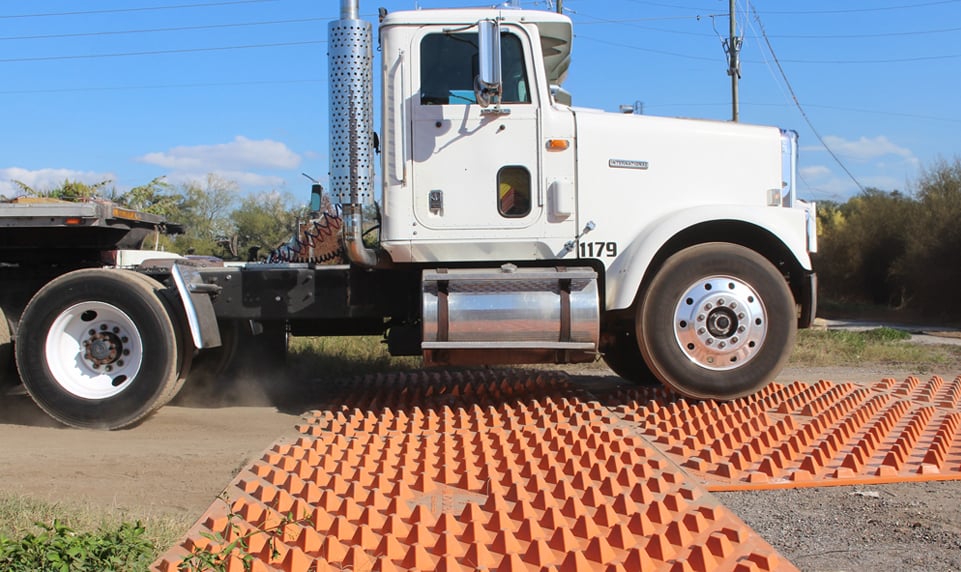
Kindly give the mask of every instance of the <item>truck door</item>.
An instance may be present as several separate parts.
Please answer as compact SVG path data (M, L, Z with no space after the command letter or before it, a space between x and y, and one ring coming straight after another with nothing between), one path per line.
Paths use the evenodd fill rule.
M411 148L414 219L421 229L417 239L450 241L450 230L459 228L461 238L472 237L482 243L486 236L499 242L556 236L569 238L570 230L550 227L573 226L573 221L563 226L544 212L544 178L540 170L542 148L539 90L534 87L535 71L531 64L530 41L522 29L505 26L501 39L504 92L499 112L476 104L474 82L478 69L478 36L476 29L458 32L428 29L414 38L411 53L417 54L412 70L413 80Z

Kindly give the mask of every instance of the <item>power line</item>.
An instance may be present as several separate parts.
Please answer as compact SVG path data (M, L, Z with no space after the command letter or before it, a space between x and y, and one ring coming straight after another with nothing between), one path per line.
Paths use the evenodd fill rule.
M803 59L795 60L789 59L781 60L786 63L803 64L832 65L851 65L874 64L907 63L961 58L961 53L956 54L943 54L924 56L917 56L901 58L872 59L856 60L823 60Z
M223 51L280 47L326 44L327 40L310 40L306 41L228 46L201 48L190 48L167 50L158 50L134 52L99 54L71 55L48 56L0 59L0 63L12 63L90 59L97 59L157 55Z
M835 14L862 13L888 11L921 8L931 6L960 3L961 0L940 0L915 4L890 6L882 7L827 10L799 11L765 11L765 15L814 15ZM755 11L752 7L752 11Z
M574 19L576 26L605 25L610 24L628 26L644 30L670 34L700 37L714 37L713 33L678 30L647 26L636 26L637 23L653 21L702 19L714 17L727 17L727 14L711 14L700 16L676 16L656 18L641 18L607 19L589 15L579 11L578 16L587 16L590 20ZM829 40L863 39L916 36L961 32L961 27L919 30L854 34L770 34L769 37L774 39ZM759 36L745 36L757 40Z
M685 59L716 62L718 58L712 58L659 50L652 49L596 38L577 34L575 38L592 41L603 44L646 52L683 58Z
M20 19L54 17L103 14L171 10L207 7L215 7L231 5L262 3L279 1L277 0L231 0L229 1L172 5L149 7L143 7L78 11L44 13L40 13L16 15L0 15L0 20L7 19Z
M753 14L766 45L789 92L791 97L805 122L818 140L836 162L862 192L864 188L859 181L828 145L807 114L804 108L801 104L768 38L762 22L758 13L751 2L748 0L747 5Z
M259 80L236 82L213 82L145 85L115 86L100 86L61 88L9 90L0 90L0 95L33 95L71 93L133 91L144 90L205 88L218 87L236 87L270 85L270 86L304 84L324 84L328 82L327 78L308 79L280 80Z
M295 23L303 23L327 21L331 22L332 18L318 18L308 18L240 23L189 26L111 31L65 33L25 36L16 36L0 37L0 41L21 40L55 39L120 35L174 32L232 28L271 25L279 25Z

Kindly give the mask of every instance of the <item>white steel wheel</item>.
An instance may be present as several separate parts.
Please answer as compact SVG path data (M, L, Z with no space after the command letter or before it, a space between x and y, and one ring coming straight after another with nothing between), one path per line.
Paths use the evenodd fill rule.
M139 373L143 362L143 343L139 329L127 313L108 303L98 301L80 303L65 309L55 318L48 331L44 346L44 359L54 380L66 391L76 397L91 400L106 399L122 393Z
M125 427L135 423L169 400L180 378L180 371L184 364L182 336L170 314L170 304L163 299L163 287L153 280L128 271L92 269L68 273L48 283L29 302L21 319L15 351L17 364L25 388L39 406L58 421L76 427L114 429Z
M757 253L742 246L724 243L710 243L687 248L669 258L647 288L636 318L641 351L650 368L661 381L678 392L693 398L733 399L754 393L771 381L781 369L793 350L797 321L794 299L785 279L769 261Z

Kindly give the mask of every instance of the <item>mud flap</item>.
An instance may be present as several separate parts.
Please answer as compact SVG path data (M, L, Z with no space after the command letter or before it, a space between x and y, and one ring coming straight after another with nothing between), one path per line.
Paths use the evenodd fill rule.
M212 302L211 295L219 292L221 287L203 282L201 275L196 269L189 266L174 264L171 269L173 279L182 300L187 321L195 347L199 349L205 349L218 347L222 345L221 336Z

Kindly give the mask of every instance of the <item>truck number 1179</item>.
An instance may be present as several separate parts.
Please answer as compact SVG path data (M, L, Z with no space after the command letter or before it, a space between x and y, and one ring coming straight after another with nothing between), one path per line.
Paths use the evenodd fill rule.
M617 246L616 242L611 242L596 241L592 242L581 242L579 245L579 256L582 258L594 258L607 257L612 258L617 256Z

